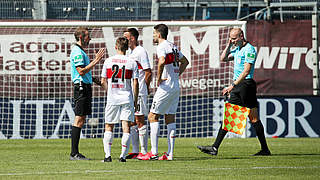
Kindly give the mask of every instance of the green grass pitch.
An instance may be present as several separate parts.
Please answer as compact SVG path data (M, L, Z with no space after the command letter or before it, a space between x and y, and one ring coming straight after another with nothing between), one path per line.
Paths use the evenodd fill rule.
M112 147L112 154L113 162L109 163L102 163L101 161L104 157L102 139L81 139L80 144L80 152L93 159L90 161L68 161L70 148L70 139L38 140L0 140L0 179L140 179L240 179L238 180L247 179L291 179L319 179L320 175L320 138L283 138L267 139L271 151L273 155L268 157L256 157L251 155L259 151L259 144L257 138L238 139L240 138L225 139L220 147L218 156L210 156L200 152L196 147L198 145L208 145L212 143L213 139L205 138L177 138L176 141L174 161L149 161L129 160L125 163L118 162L118 158L120 153L120 145L121 139L114 139ZM159 142L159 152L164 152L167 148L166 139L162 138Z

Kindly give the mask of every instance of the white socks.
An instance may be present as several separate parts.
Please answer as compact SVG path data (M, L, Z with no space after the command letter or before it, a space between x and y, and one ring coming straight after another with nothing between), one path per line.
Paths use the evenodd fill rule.
M150 135L151 143L151 151L153 155L157 155L158 153L158 142L159 126L159 122L152 122L154 123L150 123L150 127L151 131Z
M169 156L173 156L175 142L176 130L176 123L171 123L167 125L167 129L168 135L167 133L168 149L167 153Z
M168 137L168 150L167 154L170 156L174 155L173 154L174 147L174 143L176 138L176 132L177 126L176 128L176 123L171 123L167 125L168 134L167 139Z
M113 139L113 133L110 131L105 131L103 141L105 156L105 158L109 158L107 157L111 156L111 147Z
M148 139L148 130L147 125L144 125L140 128L138 128L139 134L139 140L141 148L141 152L142 154L146 154L147 153Z
M105 158L109 158L107 157L111 156L111 147L113 139L113 133L110 131L106 131L104 134L103 142L105 155ZM125 157L125 155L128 153L130 140L130 133L123 133L122 140L121 145L122 143L122 149L120 157L126 158Z
M138 131L138 129L137 125L130 127L130 131L132 142L132 153L139 153L139 135L137 131Z
M158 153L158 144L159 126L159 122L152 122L154 123L150 123L150 127L151 131L150 135L151 143L151 150L152 154L157 155ZM147 126L145 125L140 128L139 129L138 144L137 142L138 147L137 149L133 149L132 152L138 153L139 151L139 142L140 140L141 147L141 151L142 155L147 153L148 135L147 130L148 132ZM172 157L174 150L176 131L176 123L171 123L167 125L167 129L168 135L167 133L168 149L167 154ZM109 131L105 131L103 141L105 155L105 159L112 155L111 154L111 147L113 139L113 133ZM121 144L122 144L122 149L120 157L126 158L125 157L128 153L130 142L130 138L131 134L129 133L123 133ZM135 131L135 128L131 127L135 132L138 136L136 129ZM133 130L131 130L132 134ZM134 140L134 138L131 139ZM134 143L133 146L134 148ZM133 151L136 150L138 151Z
M128 153L130 140L130 133L123 133L121 144L122 144L122 149L120 157L125 158L127 153Z

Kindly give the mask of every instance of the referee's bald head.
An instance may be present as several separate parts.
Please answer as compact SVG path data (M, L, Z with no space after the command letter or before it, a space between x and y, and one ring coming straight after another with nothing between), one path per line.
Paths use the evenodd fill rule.
M238 37L242 37L244 40L244 37L243 32L241 28L235 27L237 28L232 28L230 31L230 36L232 34Z

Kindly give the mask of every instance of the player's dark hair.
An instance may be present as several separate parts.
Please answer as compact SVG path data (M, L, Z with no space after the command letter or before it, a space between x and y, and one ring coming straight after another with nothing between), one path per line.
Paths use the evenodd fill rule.
M135 28L129 28L124 31L125 32L129 32L130 34L130 35L134 36L135 39L138 40L139 34L138 30Z
M85 35L85 32L88 31L89 31L89 29L85 27L78 27L74 33L74 38L75 36L76 41L80 41L79 40L81 34L84 39Z
M119 37L116 41L116 45L117 49L121 51L122 52L126 52L127 49L128 51L128 42L129 42L127 38L123 37Z
M159 24L155 26L154 25L154 29L158 32L160 33L161 37L161 38L166 39L167 39L168 31L168 26L164 24Z

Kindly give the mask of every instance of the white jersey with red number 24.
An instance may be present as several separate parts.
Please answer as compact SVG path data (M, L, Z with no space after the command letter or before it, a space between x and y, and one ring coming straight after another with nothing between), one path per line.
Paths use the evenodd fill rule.
M184 56L183 55L177 48L174 44L166 40L162 42L157 46L157 55L158 59L163 56L165 59L165 64L162 76L162 79L166 79L168 80L162 82L159 87L161 89L168 92L173 90L174 91L179 90L179 65L178 60L182 58Z
M132 79L138 79L138 67L136 61L124 55L116 55L106 59L103 66L101 77L106 78L108 83L107 100L107 104L112 105L119 105L129 103L133 103L133 98L131 82Z

